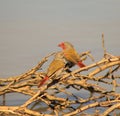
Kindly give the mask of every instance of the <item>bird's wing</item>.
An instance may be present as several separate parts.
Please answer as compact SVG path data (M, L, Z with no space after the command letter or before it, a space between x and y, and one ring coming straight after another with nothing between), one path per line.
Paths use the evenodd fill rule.
M56 71L60 70L60 69L65 67L65 63L63 61L59 60L53 60L49 66L48 71L47 69L47 74L49 77L53 75Z
M73 63L77 64L80 59L80 58L78 54L75 50L70 50L65 52L64 51L65 58L69 61L73 62Z

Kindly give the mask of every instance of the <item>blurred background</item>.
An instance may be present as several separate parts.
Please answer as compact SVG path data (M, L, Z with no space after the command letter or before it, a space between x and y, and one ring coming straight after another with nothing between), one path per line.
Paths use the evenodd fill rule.
M89 0L91 1L85 0L0 0L0 77L4 77L15 76L23 73L30 69L38 63L44 57L50 53L61 50L57 45L63 41L68 41L72 43L79 53L85 51L90 50L97 61L103 57L103 51L102 47L101 34L104 33L105 37L105 42L107 51L114 55L120 55L120 0Z
M60 1L52 0L0 0L0 77L4 77L18 75L26 71L34 66L44 57L50 53L61 50L61 49L57 47L58 43L65 41L69 41L74 45L78 52L82 52L88 50L90 50L95 58L101 58L103 55L103 50L101 44L101 35L104 31L105 37L105 42L107 50L112 54L119 55L120 47L120 12L119 14L120 8L119 6L120 2L119 0L93 0L89 1L79 0L58 0Z

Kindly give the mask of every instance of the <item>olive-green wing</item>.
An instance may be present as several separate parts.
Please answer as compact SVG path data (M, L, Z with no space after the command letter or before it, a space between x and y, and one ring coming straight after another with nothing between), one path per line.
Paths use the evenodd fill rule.
M53 75L56 71L60 70L60 69L65 67L65 63L61 60L53 60L49 66L48 71L47 69L47 74L49 77Z
M69 61L73 62L73 63L77 64L80 59L79 54L73 49L74 50L70 49L68 52L68 50L64 52L65 58Z

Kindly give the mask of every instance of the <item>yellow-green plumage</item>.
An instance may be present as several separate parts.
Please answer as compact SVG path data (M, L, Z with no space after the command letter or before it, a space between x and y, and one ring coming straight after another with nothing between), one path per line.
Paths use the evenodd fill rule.
M80 59L80 57L78 53L76 51L71 43L67 42L61 42L63 43L59 44L59 48L60 46L63 50L64 56L67 61L68 59L68 61L78 65L80 67L85 67L85 66Z
M59 53L56 53L55 57L51 63L50 64L47 70L46 75L43 79L39 84L38 87L42 86L49 78L51 78L56 75L57 76L58 71L60 75L60 72L64 69L65 65L65 59L63 57L63 53L61 52L57 52Z

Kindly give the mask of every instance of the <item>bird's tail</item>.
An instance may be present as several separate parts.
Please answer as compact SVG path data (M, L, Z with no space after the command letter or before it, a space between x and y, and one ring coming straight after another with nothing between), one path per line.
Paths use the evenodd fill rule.
M81 62L83 61L79 61L78 64L79 67L81 68L87 66Z
M42 86L49 78L48 76L45 76L42 80L38 85L38 88Z

